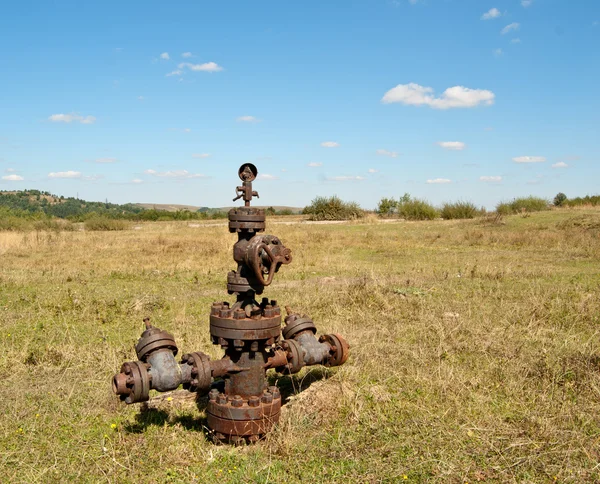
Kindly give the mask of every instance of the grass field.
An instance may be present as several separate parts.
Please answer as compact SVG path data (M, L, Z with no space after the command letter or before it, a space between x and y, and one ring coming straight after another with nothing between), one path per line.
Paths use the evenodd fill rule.
M181 352L204 351L218 358L221 352L209 343L208 316L211 301L226 298L225 275L234 266L230 251L234 240L224 224L149 223L118 232L0 232L0 409L0 481L5 482L196 482L235 483L360 482L600 482L600 210L558 210L504 219L384 223L370 218L356 223L324 225L268 222L268 232L278 235L293 251L294 263L283 268L266 295L312 316L321 333L340 332L351 344L351 358L340 369L306 369L295 378L281 377L279 383L292 394L278 430L256 446L236 447L213 445L205 435L203 403L179 397L156 399L140 413L140 405L124 406L111 394L110 379L124 361L134 358L133 346L143 327L143 316L176 336Z

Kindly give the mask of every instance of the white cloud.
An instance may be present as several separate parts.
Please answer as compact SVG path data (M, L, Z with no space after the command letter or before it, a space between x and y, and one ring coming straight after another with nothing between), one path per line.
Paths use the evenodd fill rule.
M519 29L520 25L519 23L515 22L511 23L506 26L501 30L501 34L504 35L512 31L515 31Z
M441 178L437 178L435 179L429 179L425 182L428 184L448 184L453 182L449 179Z
M493 51L494 56L499 57L503 55L503 51L502 48L498 48Z
M386 156L394 158L396 158L399 154L398 152L390 151L389 151L385 149L380 149L376 150L376 153L381 156Z
M515 38L511 40L511 43L516 44L521 43L521 39L519 38Z
M223 70L223 68L214 62L209 62L200 64L185 63L181 63L176 66L180 69L184 69L187 68L192 71L211 72L218 72Z
M209 158L212 155L209 153L196 153L191 155L193 156L191 157L201 159Z
M481 176L479 179L480 181L485 182L489 182L494 183L501 182L503 178L501 177L503 176Z
M328 177L327 180L330 181L361 181L366 179L365 177L359 176L335 176L331 177Z
M567 168L569 165L566 163L561 161L561 162L556 163L551 165L553 169L554 168Z
M533 2L533 0L521 0L521 5L526 8L527 7L531 6Z
M481 20L490 20L501 16L502 15L500 11L496 8L492 8L487 12L485 13L481 16Z
M330 148L335 148L340 146L341 145L337 142L331 141L326 141L319 144L323 147Z
M445 90L439 98L433 95L433 88L421 86L414 83L410 83L404 85L400 84L386 92L381 101L386 104L393 103L399 103L418 106L424 105L429 106L435 109L466 108L475 107L479 105L492 105L494 102L495 94L488 90L472 89L461 86L457 86L451 87Z
M76 113L69 114L55 114L51 115L48 119L53 122L63 122L67 123L76 122L83 124L93 124L97 119L93 116L82 116Z
M463 150L466 148L466 144L464 142L456 141L446 141L442 142L437 142L436 144L445 149L450 150L456 150L458 151Z
M99 158L94 160L95 163L114 163L118 161L116 158L109 157L107 158Z
M166 77L174 76L178 76L182 75L183 71L178 69L166 74Z
M206 175L200 174L194 174L190 173L186 170L177 170L162 172L158 172L152 169L144 170L144 173L150 175L163 178L181 179L202 178L206 178Z
M189 58L192 57L192 53L190 52L185 52L180 55L185 58Z
M16 171L14 168L6 168L6 170L5 171L9 173L12 173Z
M131 179L131 183L135 184L139 184L143 183L143 180L139 179L140 178L136 178L132 180Z
M8 175L2 176L2 180L11 181L23 181L24 179L22 176L14 174L10 174L12 175Z
M259 174L257 177L257 179L264 180L275 180L279 179L279 177L269 174Z
M165 52L160 54L160 58L164 60L169 60L170 58L169 54L167 53L169 52Z
M377 173L378 171L378 170L371 168L369 170L368 168L368 173Z
M189 128L184 128L182 131L186 133L190 133L192 130Z
M310 166L312 168L316 168L318 166L323 166L323 162L322 164L320 161L312 161L307 165L305 166Z
M244 115L237 118L236 119L237 122L241 122L254 123L260 122L261 121L257 118L253 116L248 115Z
M81 178L82 176L81 172L75 171L66 171L64 172L51 172L47 175L49 179L50 178L63 178L72 179Z
M545 162L547 158L540 156L519 156L521 157L516 157L512 159L514 162L519 163L534 163Z

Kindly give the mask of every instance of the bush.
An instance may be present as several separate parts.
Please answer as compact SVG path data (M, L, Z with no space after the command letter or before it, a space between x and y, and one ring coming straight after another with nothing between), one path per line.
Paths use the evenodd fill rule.
M528 197L517 198L510 202L500 202L496 207L496 212L501 215L508 215L520 213L528 213L547 210L549 210L548 201L539 197L530 196Z
M438 210L426 201L420 199L412 198L407 193L397 202L397 212L399 216L407 220L433 220L439 217Z
M364 212L356 202L345 202L335 195L331 197L318 197L313 200L310 205L304 208L302 213L309 215L309 220L350 220L360 218L364 216Z
M112 218L97 216L99 217L88 218L84 223L85 230L96 231L108 231L125 230L129 225L126 221L118 219L110 219Z
M564 193L560 192L554 197L553 202L554 205L559 207L563 205L567 200L567 196Z
M600 205L600 195L588 196L582 197L577 197L573 199L569 199L564 202L564 204L570 207L581 206L596 206Z
M451 219L471 219L483 214L485 210L478 209L473 203L469 202L457 201L459 202L448 203L444 203L441 210L441 217L448 220Z

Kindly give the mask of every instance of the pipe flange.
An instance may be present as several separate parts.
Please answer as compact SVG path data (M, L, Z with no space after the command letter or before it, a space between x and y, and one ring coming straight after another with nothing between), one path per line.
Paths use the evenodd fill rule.
M192 367L192 380L188 383L184 384L184 388L185 388L192 392L197 392L204 393L209 391L212 381L212 372L210 364L210 358L205 354L201 352L194 352L194 353L183 355L182 359L182 363L186 363Z
M149 399L150 382L151 378L148 372L149 365L139 361L134 362L127 362L122 365L120 373L114 376L113 381L113 390L115 394L119 395L121 400L128 404L146 401Z
M284 340L281 344L282 349L286 351L288 361L286 365L276 368L277 372L285 374L294 374L299 372L305 365L301 346L294 340Z
M312 331L312 333L316 335L317 329L313 322L310 318L306 317L300 317L289 321L282 330L283 337L287 340L292 338L296 335L303 331L308 330Z
M178 349L172 334L154 327L150 327L143 332L135 348L139 360L146 361L147 357L151 352L163 349L167 349L173 352L173 355L176 356L178 352Z
M330 353L331 355L324 366L329 367L339 366L345 363L349 355L349 345L343 337L338 333L323 335L319 338L319 343L327 343L331 348Z

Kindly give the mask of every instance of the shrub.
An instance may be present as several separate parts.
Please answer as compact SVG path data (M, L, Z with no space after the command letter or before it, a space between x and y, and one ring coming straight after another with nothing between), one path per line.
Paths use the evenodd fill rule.
M496 207L496 212L502 215L507 215L521 213L528 213L547 210L549 209L547 200L539 197L530 196L526 197L517 198L510 202L500 202Z
M484 211L477 208L473 203L469 202L457 201L459 202L448 203L444 203L441 210L441 217L448 220L451 219L471 219L484 213Z
M304 208L302 213L309 215L309 220L350 220L360 218L364 216L364 212L356 202L345 202L335 195L331 197L318 197L313 200L310 205Z
M564 205L570 206L570 207L590 205L588 206L596 206L600 205L600 195L590 196L588 195L584 197L577 197L573 199L569 199L564 202Z
M405 194L398 202L397 207L397 212L400 217L409 220L433 220L439 217L438 210L426 201L424 200L413 198Z
M387 216L392 214L397 213L397 209L398 201L392 198L384 198L379 201L376 212L381 216Z
M554 205L559 207L563 205L567 200L567 196L564 193L560 192L554 197L553 202Z
M110 219L112 218L97 216L99 217L88 218L84 223L85 230L96 231L106 231L125 230L130 225L126 221L118 219Z

